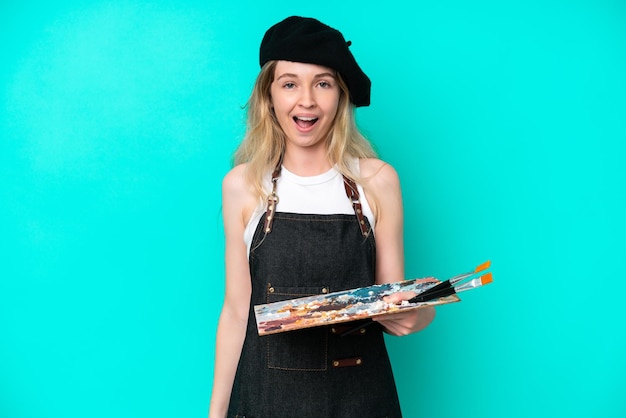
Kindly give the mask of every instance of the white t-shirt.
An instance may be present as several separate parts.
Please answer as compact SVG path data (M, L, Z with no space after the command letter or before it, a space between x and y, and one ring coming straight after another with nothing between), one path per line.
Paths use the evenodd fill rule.
M334 167L328 171L319 175L307 177L299 176L282 167L280 176L277 182L277 194L279 201L276 207L276 212L283 212L305 214L354 214L352 203L346 194L341 173ZM249 253L252 239L259 221L266 210L267 202L261 202L254 212L244 231L244 239ZM375 219L361 186L357 185L363 212L368 219L373 231L375 226ZM269 178L265 188L271 191L271 182Z

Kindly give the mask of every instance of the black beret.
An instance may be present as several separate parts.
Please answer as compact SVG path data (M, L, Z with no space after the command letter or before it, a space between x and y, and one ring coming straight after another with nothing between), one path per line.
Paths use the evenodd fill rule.
M340 74L347 84L350 94L352 103L356 106L368 106L370 102L371 81L361 69L349 49L350 42L346 42L343 36L339 31L328 26L315 19L295 16L291 16L276 24L267 30L261 43L260 50L260 63L261 67L270 60L281 60L314 64L332 68Z

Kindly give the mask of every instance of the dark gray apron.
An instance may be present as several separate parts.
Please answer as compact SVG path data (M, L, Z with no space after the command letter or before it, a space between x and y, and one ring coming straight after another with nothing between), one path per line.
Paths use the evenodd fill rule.
M228 417L251 418L294 418L357 417L362 418L401 417L396 389L382 333L382 327L376 324L344 336L346 330L354 329L357 323L318 327L258 337L253 305L371 285L375 280L375 243L373 234L364 234L355 215L316 215L272 212L273 222L270 233L265 233L264 218L259 222L252 241L249 261L252 284L251 303L246 335L231 395ZM370 231L366 217L359 216L365 223L365 230Z

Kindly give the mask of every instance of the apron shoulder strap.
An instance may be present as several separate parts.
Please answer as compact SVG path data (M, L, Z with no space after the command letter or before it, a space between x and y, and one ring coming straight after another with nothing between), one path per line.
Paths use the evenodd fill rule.
M345 190L348 197L351 201L362 233L364 237L368 236L370 231L367 226L362 210L362 206L360 202L360 195L356 184L354 180L347 178L344 174L343 178Z

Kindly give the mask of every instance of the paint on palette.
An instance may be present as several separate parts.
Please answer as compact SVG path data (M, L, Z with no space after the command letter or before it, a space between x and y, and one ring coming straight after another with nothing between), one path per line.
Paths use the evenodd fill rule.
M371 286L348 290L281 301L260 305L254 307L259 336L318 326L358 320L408 310L417 309L429 306L458 302L458 296L452 295L424 302L412 303L405 301L400 304L390 304L383 301L384 297L398 292L411 291L420 294L439 283L436 278L424 278Z

